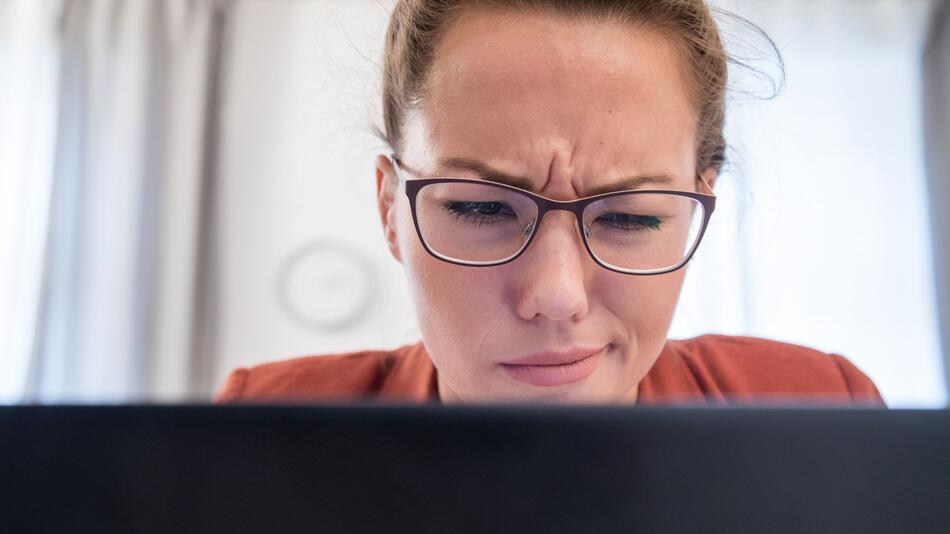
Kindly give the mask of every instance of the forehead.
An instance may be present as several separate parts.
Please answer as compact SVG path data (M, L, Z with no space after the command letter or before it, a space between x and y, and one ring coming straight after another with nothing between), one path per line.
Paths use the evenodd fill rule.
M636 171L660 173L691 172L686 168L673 170L672 165L691 165L695 151L695 119L679 55L672 42L661 34L647 28L600 21L579 21L548 13L477 11L465 14L447 30L435 52L420 107L407 116L406 142L421 142L430 157L468 157L503 166L509 172L536 176L555 154L569 154L571 170L577 177Z

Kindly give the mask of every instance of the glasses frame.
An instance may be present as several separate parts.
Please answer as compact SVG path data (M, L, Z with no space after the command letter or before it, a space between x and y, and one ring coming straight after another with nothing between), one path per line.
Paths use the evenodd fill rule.
M568 201L555 200L511 185L478 179L444 177L422 178L407 180L404 175L405 170L396 154L390 154L389 158L400 185L404 185L417 235L425 251L437 259L453 264L472 267L489 267L501 265L514 261L528 249L536 234L546 213L561 210L574 213L582 241L591 259L599 266L613 272L639 276L664 274L680 269L690 261L703 238L710 218L715 208L716 196L707 182L697 172L697 178L712 194L676 190L642 189L615 191ZM538 210L536 221L528 239L518 252L508 258L495 262L466 262L441 255L430 249L423 236L418 222L416 208L416 198L420 190L425 186L438 183L459 183L488 184L520 193L534 201ZM597 258L590 246L583 224L583 211L590 203L615 196L634 194L650 194L661 193L687 197L697 201L703 206L704 215L697 239L681 262L671 267L647 270L623 270L606 264Z

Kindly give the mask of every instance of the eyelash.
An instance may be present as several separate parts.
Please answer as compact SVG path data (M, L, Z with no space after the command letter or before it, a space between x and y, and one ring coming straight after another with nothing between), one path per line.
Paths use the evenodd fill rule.
M458 201L451 201L443 203L443 209L456 218L475 225L476 227L483 224L493 224L501 221L504 217L497 214L474 214L470 210L486 205L497 205L501 207L499 210L507 215L514 215L513 211L508 206L503 203L497 202L480 202Z
M630 215L614 213L609 213L605 215L618 215L625 216L629 219L634 219L636 228L632 228L628 225L632 224L627 221L622 222L610 221L605 221L605 223L616 228L633 231L659 231L663 220L655 216L639 215ZM597 218L597 220L601 220L603 216Z

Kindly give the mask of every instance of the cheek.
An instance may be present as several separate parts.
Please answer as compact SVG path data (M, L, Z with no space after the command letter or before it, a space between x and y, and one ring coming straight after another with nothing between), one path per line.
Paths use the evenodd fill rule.
M630 277L621 274L619 279L612 277L604 281L604 285L598 293L603 296L603 306L624 324L630 332L642 341L655 341L665 337L675 309L685 273L685 268L671 273L654 276Z
M492 318L498 316L498 307L504 303L500 293L502 285L497 271L490 269L468 268L438 260L425 251L416 234L408 204L401 211L398 228L399 246L410 291L417 313L420 328L427 342L471 347ZM485 298L493 294L498 294L498 298Z

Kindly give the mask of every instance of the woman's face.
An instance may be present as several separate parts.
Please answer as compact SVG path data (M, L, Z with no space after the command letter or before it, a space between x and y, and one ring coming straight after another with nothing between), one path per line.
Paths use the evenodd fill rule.
M484 178L474 171L452 164L463 159L524 180L530 190L555 200L573 200L632 176L668 176L674 180L661 188L695 191L696 122L681 61L671 42L654 30L599 22L581 22L551 15L471 12L450 27L437 48L421 103L405 115L401 160L411 172L406 178L439 177ZM404 265L417 311L422 338L438 371L439 396L446 402L532 401L575 402L635 401L638 384L656 360L664 344L686 269L656 276L631 276L608 271L592 261L582 242L573 213L561 211L548 212L529 247L517 260L495 267L464 267L430 257L417 238L405 192L394 187L393 168L384 156L376 161L380 212L392 255ZM515 360L545 352L572 353L568 360L598 353L587 361L561 368L509 365ZM552 363L556 357L542 355L530 363Z

